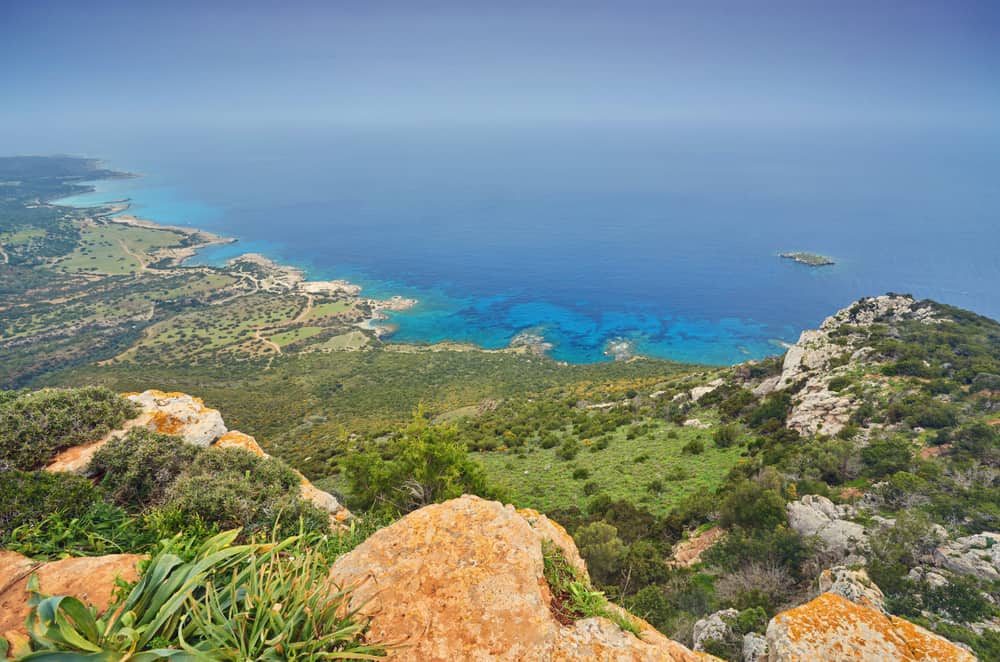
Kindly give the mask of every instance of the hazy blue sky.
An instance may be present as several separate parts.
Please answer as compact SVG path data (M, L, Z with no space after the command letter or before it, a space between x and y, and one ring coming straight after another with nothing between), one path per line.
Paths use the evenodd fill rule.
M0 137L68 126L91 129L193 121L200 123L424 122L667 121L684 123L929 125L996 128L1000 106L1000 2L892 0L635 2L627 1L380 2L374 0L295 2L139 2L0 0Z

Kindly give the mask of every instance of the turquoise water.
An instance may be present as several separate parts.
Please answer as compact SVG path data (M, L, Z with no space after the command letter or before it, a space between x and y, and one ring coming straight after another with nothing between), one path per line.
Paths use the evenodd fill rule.
M991 173L1000 172L1000 150L995 136L851 135L719 135L584 129L541 134L526 132L285 132L272 134L166 135L138 146L106 144L87 153L105 158L109 167L141 173L141 178L98 182L96 192L65 201L82 206L128 196L133 201L132 213L161 222L203 228L240 239L238 243L204 250L196 260L216 264L243 252L259 252L305 269L312 279L346 278L362 285L366 296L404 295L420 299L418 307L392 316L396 342L430 342L449 339L498 349L524 329L541 329L556 359L577 362L606 360L607 343L626 338L640 353L679 360L723 364L780 352L779 346L858 297L896 290L943 301L1000 317L1000 232L1000 188ZM791 249L834 256L836 266L814 269L776 257Z

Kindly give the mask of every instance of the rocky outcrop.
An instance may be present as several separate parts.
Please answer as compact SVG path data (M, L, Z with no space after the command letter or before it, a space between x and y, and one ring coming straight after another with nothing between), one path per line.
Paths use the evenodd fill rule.
M185 442L204 447L239 448L262 457L270 457L251 436L235 430L228 431L219 411L205 406L201 399L183 393L148 390L141 393L124 394L127 398L140 405L142 409L138 416L128 421L120 428L112 431L96 442L66 450L59 454L45 470L84 473L95 453L113 438L126 434L129 430L143 427L156 432L181 437ZM317 488L299 473L301 484L301 498L330 513L332 524L338 524L350 518L351 514L334 496Z
M975 658L972 654L941 637L900 618L889 616L850 601L840 595L825 593L810 602L779 614L769 622L766 636L769 662L810 662L820 660L827 662L851 661L868 662L881 662L891 660L898 662L974 662Z
M708 642L713 640L722 642L733 637L732 623L739 614L738 610L729 608L715 612L695 622L692 633L693 647L695 651L704 651Z
M751 632L744 635L741 652L742 654L742 662L767 662L768 656L768 650L766 637L755 632Z
M630 660L689 661L707 659L668 639L640 619L632 618L643 634L639 638L606 619L595 616L562 625L552 612L552 597L543 573L542 539L554 539L574 564L581 562L571 539L560 527L532 511L521 511L469 495L443 503L427 506L376 533L356 549L336 561L329 576L336 586L355 586L350 605L372 618L369 632L373 640L397 643L389 659L410 661L459 660L467 661L508 660L540 661L587 660L626 661Z
M1000 580L1000 533L985 532L948 541L934 551L934 564L957 574L970 575L982 580L991 581Z
M699 534L693 536L676 544L673 550L673 557L666 563L675 567L689 567L701 561L701 555L710 548L724 536L725 530L717 526L713 526Z
M202 400L183 393L148 390L141 393L127 393L123 395L142 407L138 416L128 421L120 428L112 431L96 442L62 451L46 469L50 471L83 472L96 452L114 437L120 436L132 429L143 427L153 431L182 437L186 442L201 446L209 446L228 431L218 410L207 407Z
M819 591L833 593L845 598L856 604L860 605L881 613L887 613L885 606L885 597L882 591L870 578L864 569L853 570L845 566L837 566L823 571L820 575L818 581Z
M843 519L851 514L851 506L833 504L828 498L817 495L807 495L797 501L788 503L786 507L790 527L805 538L816 536L828 552L844 557L861 553L867 544L867 535L863 526Z
M0 550L0 633L11 645L12 649L27 636L25 621L29 612L27 586L28 579L33 574L38 576L40 592L51 595L67 595L76 597L102 612L108 607L115 588L115 581L118 577L126 581L135 581L138 577L137 564L144 557L136 555L112 555L99 557L69 558L47 563L39 563L14 552Z
M801 385L795 394L792 409L787 420L787 425L801 434L810 435L819 433L833 435L842 430L849 420L856 403L850 395L831 391L828 386L831 380L850 371L852 365L862 360L870 351L865 347L856 347L849 339L835 337L835 332L839 333L846 327L863 327L878 323L897 323L908 319L930 324L939 321L931 305L917 301L908 296L885 295L860 300L823 321L819 329L803 331L797 342L789 348L785 356L780 377L774 385L760 385L760 394Z

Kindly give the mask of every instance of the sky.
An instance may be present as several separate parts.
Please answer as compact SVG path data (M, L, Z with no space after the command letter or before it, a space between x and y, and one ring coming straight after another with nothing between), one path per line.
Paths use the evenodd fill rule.
M1000 6L996 0L855 0L669 1L423 1L329 0L306 2L101 1L0 0L0 141L18 142L48 131L93 131L161 124L438 124L653 123L744 126L923 126L992 131L1000 127Z

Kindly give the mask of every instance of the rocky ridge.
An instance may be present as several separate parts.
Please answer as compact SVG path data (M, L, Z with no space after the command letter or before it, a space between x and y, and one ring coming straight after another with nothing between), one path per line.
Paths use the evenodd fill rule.
M823 434L834 435L844 428L857 404L851 396L835 392L829 388L831 381L849 372L870 354L872 349L861 344L857 334L843 334L849 327L867 327L877 323L898 323L905 320L914 320L928 325L939 321L931 304L920 302L909 296L890 294L861 300L825 319L819 329L803 331L795 344L789 347L784 359L780 375L759 385L756 391L757 395L765 395L773 391L794 390L793 407L787 421L788 427L804 435Z
M237 447L262 457L268 457L253 437L235 430L228 430L219 411L206 406L201 399L184 393L148 390L141 393L127 393L123 395L140 406L141 410L137 416L95 442L63 451L46 467L46 471L56 471L84 473L95 453L112 439L123 435L133 428L145 428L158 433L178 436L188 443L199 446ZM301 481L301 497L330 514L331 523L335 525L350 518L351 514L334 496L317 488L300 473L296 471Z

